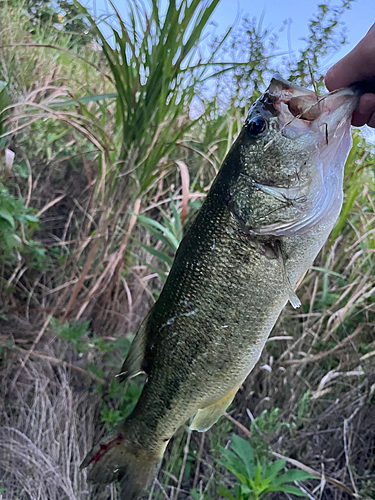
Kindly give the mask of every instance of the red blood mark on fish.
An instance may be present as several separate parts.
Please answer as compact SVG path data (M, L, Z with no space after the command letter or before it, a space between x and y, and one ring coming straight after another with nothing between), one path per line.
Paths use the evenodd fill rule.
M99 461L108 451L116 446L120 445L123 439L123 435L118 435L115 439L108 443L106 444L102 443L101 442L99 451L93 456L88 465L94 462L95 463Z

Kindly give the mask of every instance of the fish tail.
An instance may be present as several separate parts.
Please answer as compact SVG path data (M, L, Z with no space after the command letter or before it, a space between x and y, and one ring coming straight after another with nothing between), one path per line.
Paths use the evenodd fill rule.
M88 481L96 483L110 483L116 480L120 482L121 491L120 496L121 500L138 500L152 481L156 474L160 465L167 442L162 442L160 446L153 446L152 450L141 445L136 437L131 432L131 428L123 428L118 429L106 437L93 448L88 454L81 465L82 469L92 464L93 466L88 475Z

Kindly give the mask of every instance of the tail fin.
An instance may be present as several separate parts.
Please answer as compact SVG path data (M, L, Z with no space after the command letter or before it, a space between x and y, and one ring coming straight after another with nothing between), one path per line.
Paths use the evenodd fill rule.
M120 481L121 487L121 492L120 496L121 500L138 500L152 481L158 470L167 443L163 443L157 453L140 447L139 444L129 438L120 429L116 432L112 433L104 439L92 449L81 464L81 469L93 464L92 468L88 475L88 480L97 483L110 483L114 481Z

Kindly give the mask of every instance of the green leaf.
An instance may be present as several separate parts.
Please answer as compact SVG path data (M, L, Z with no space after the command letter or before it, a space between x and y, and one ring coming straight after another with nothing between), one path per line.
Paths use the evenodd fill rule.
M21 161L18 165L18 163L13 163L12 170L18 173L23 179L27 179L29 175L28 169L25 161Z
M243 484L247 484L247 476L248 476L245 464L233 453L229 450L221 448L221 453L225 460L226 461L218 460L218 464L219 463L224 466L238 478Z
M279 491L281 492L288 493L301 497L307 497L307 495L298 488L294 486L290 485L282 485L284 486L280 486L277 490L274 491Z
M200 496L201 496L199 491L197 489L194 489L190 490L190 495L192 496L193 500L200 500Z
M10 105L10 98L8 92L7 93L8 83L0 81L0 136L6 133L6 127L3 125L6 119L9 112L6 108ZM4 148L8 137L0 137L0 152Z
M113 99L118 97L118 93L117 92L113 93L110 93L93 95L89 95L81 98L62 101L56 101L49 104L48 107L53 109L63 107L71 106L75 105L76 106L80 104L88 104L94 102L98 102L109 99ZM34 109L39 109L38 107Z
M0 217L8 222L13 229L15 229L15 224L14 219L10 213L5 209L4 208L0 208Z
M181 216L177 211L176 204L173 199L172 197L172 193L170 193L170 197L172 210L174 221L175 230L175 234L181 239L182 235L182 231Z
M344 279L344 276L336 272L330 270L326 268L317 267L312 265L310 269L330 275L343 279Z
M234 434L231 441L231 449L240 457L242 461L245 465L247 473L249 477L254 477L254 472L255 468L254 459L253 449L248 441Z
M3 240L8 250L9 251L13 250L16 246L16 248L20 248L21 246L21 244L19 240L12 234L4 234L0 227L0 231L3 233L2 236Z
M221 496L230 500L237 500L230 491L230 490L222 485L219 485L217 488L217 494Z
M299 481L303 481L307 479L314 478L314 476L313 476L307 472L297 469L291 469L286 472L277 478L273 483L275 485L282 484L288 482Z
M278 460L277 460L270 465L266 468L266 474L265 472L266 477L271 479L271 481L276 478L279 472L284 469L285 465L286 465L286 461L282 459Z
M173 262L173 258L172 258L165 253L159 251L152 247L139 242L139 245L146 250L152 255L156 257L160 260L166 263L169 269L171 267Z
M100 369L98 368L94 365L90 363L87 363L86 365L86 369L90 371L96 375L97 377L102 378L104 377L104 372Z
M254 491L253 488L248 486L249 485L243 484L241 486L241 493L245 494L249 494L253 492Z
M344 203L338 220L332 232L330 240L332 244L340 233L348 217L354 203L360 191L361 187L359 183L353 183L352 187L346 192L346 199Z
M255 484L257 488L260 487L260 486L262 482L262 468L260 464L258 463L257 467L255 469L254 474L255 480Z
M169 230L153 219L138 215L137 217L143 225L147 228L159 239L164 242L164 243L175 251L178 249L179 243L175 236ZM158 231L152 231L151 228L154 228Z

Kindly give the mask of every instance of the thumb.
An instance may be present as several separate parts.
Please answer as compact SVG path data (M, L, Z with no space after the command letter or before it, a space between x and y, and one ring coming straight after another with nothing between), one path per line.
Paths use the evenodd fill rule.
M374 23L364 38L342 59L329 69L325 77L325 83L328 90L331 91L342 87L346 87L354 83L375 77L375 25Z

